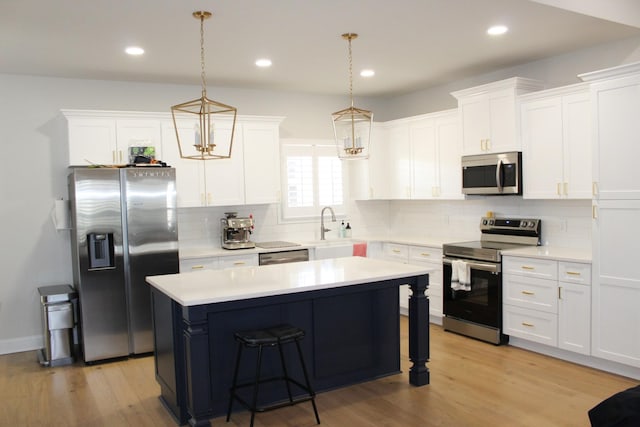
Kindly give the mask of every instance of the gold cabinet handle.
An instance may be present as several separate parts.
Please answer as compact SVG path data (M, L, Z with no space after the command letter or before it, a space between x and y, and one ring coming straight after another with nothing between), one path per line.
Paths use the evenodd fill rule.
M597 219L598 218L597 209L596 205L592 205L592 217L593 219Z
M400 253L401 251L397 249L393 249L392 252L396 253Z
M557 195L559 196L563 195L561 193L561 188L560 190L561 184L562 183L557 183L556 190Z
M237 261L232 264L234 265L245 265L245 262L243 261Z
M531 323L526 322L522 322L522 326L529 327L534 327L535 325Z
M204 266L202 265L195 265L191 267L192 270L203 269L204 269Z
M562 287L558 287L558 299L562 299L562 297L561 290L562 292Z
M524 270L528 270L531 271L535 270L535 268L530 266L522 266L520 267Z
M522 294L527 295L535 295L535 292L530 291L526 290L521 291Z
M596 196L597 194L598 196L598 186L597 182L593 182L592 185L592 195Z
M428 253L420 253L420 255L425 257L429 257L431 255Z
M563 184L563 192L565 196L568 196L568 184L569 183L565 182Z
M567 271L566 274L568 275L579 276L582 274L579 272Z

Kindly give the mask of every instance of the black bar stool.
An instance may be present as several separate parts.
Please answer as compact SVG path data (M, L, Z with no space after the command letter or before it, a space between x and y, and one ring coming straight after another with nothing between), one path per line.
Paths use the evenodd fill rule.
M237 400L251 411L251 427L253 425L256 412L263 412L297 404L302 402L311 401L317 423L321 424L315 402L315 393L311 386L299 341L304 337L305 333L302 329L289 325L284 324L264 329L244 331L240 331L233 334L238 342L238 348L233 380L230 392L228 411L226 421L229 422L232 409L233 401ZM288 401L273 404L266 406L258 406L258 392L260 384L279 380L285 382L288 396ZM258 349L255 380L249 383L237 384L237 380L243 347ZM269 378L260 378L261 371L262 353L264 347L274 347L278 346L283 375ZM305 385L291 378L288 373L282 346L289 343L295 343L304 375ZM238 389L253 386L253 398L251 404L247 403L237 392ZM294 399L291 390L291 383L305 391L306 395Z

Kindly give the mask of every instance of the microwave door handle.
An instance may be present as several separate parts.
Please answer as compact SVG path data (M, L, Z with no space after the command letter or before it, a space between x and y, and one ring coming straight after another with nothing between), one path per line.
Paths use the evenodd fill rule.
M503 166L503 162L500 158L497 163L496 168L496 185L499 192L501 193L503 192L502 173Z

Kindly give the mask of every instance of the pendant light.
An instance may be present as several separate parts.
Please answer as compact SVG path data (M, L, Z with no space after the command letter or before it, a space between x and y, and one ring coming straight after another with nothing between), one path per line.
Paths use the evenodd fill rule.
M200 98L173 106L171 108L173 120L180 156L186 159L209 160L230 158L232 148L237 112L237 108L209 99L207 95L205 78L204 41L204 20L212 16L211 12L205 11L195 11L192 15L200 21L201 84L202 92ZM186 133L184 123L189 123L189 120L193 122L193 134L188 124Z
M373 119L373 112L354 107L353 96L352 61L352 50L351 43L358 35L354 33L346 33L341 36L348 41L349 69L349 91L351 107L332 113L333 124L338 156L342 160L359 159L367 159L369 155L370 138Z

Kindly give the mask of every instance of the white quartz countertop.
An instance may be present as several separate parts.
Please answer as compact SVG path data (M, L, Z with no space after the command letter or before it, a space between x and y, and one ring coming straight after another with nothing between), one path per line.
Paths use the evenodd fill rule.
M363 242L381 242L429 247L442 248L443 244L467 241L474 239L454 238L445 238L441 237L433 238L402 236L387 237L383 236L377 236L359 239L339 239L311 242L301 242L296 246L292 246L268 249L262 248L229 250L218 247L202 246L180 247L180 258L185 259L256 254L268 252L275 252L309 248L310 249L320 246L345 245ZM526 248L503 250L502 254L506 256L516 256L549 259L555 259L561 261L591 263L592 259L591 248L571 248L556 246L531 246Z
M566 248L554 246L534 246L517 249L506 250L502 251L502 256L513 256L544 259L551 259L561 261L585 263L591 263L592 259L592 254L591 249Z
M183 306L189 306L279 295L363 284L430 273L432 269L427 267L361 257L347 257L295 263L217 270L208 270L186 273L152 276L146 278L147 282Z
M309 249L325 246L334 246L349 245L366 242L368 240L360 239L334 239L330 240L309 242L291 242L292 246L283 246L271 248L266 248L258 247L247 249L240 249L230 250L219 247L205 246L181 246L179 252L180 259L192 259L213 257L247 255L265 253Z

